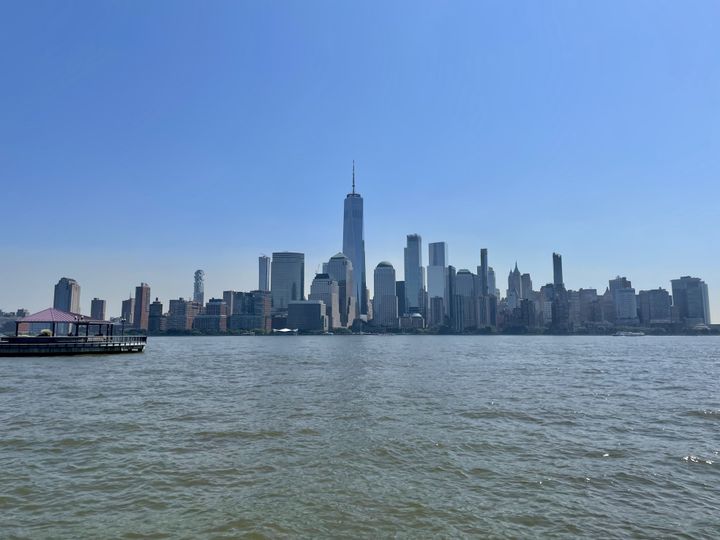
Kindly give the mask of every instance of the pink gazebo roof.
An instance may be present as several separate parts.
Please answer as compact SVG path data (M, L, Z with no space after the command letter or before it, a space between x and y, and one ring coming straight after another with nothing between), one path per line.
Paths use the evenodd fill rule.
M63 311L53 308L49 308L17 320L18 323L76 323L78 322L94 324L109 324L109 321L93 320L89 317L78 314Z

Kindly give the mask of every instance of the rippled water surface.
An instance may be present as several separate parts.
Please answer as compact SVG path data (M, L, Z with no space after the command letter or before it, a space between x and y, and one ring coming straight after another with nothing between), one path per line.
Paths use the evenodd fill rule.
M92 538L475 537L720 537L720 338L511 337L334 337L151 338L145 355L35 359L0 359L0 538Z

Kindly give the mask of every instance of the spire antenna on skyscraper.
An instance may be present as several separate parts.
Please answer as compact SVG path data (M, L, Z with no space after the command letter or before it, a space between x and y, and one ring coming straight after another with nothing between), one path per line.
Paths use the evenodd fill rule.
M355 194L355 162L353 159L352 176L352 194Z

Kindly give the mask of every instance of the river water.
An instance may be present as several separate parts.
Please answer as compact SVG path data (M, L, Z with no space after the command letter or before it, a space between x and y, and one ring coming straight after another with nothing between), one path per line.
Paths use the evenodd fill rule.
M718 538L720 534L720 339L711 337L580 337L321 336L315 337L255 337L151 338L145 354L100 357L0 359L0 538L369 538L488 537L498 538L656 537Z

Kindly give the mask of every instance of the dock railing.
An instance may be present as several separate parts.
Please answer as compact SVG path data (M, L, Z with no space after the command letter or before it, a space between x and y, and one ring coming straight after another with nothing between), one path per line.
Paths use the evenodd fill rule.
M51 343L64 344L128 344L135 344L146 343L148 336L123 335L121 336L10 336L0 337L0 341L5 343L26 344L47 344Z

